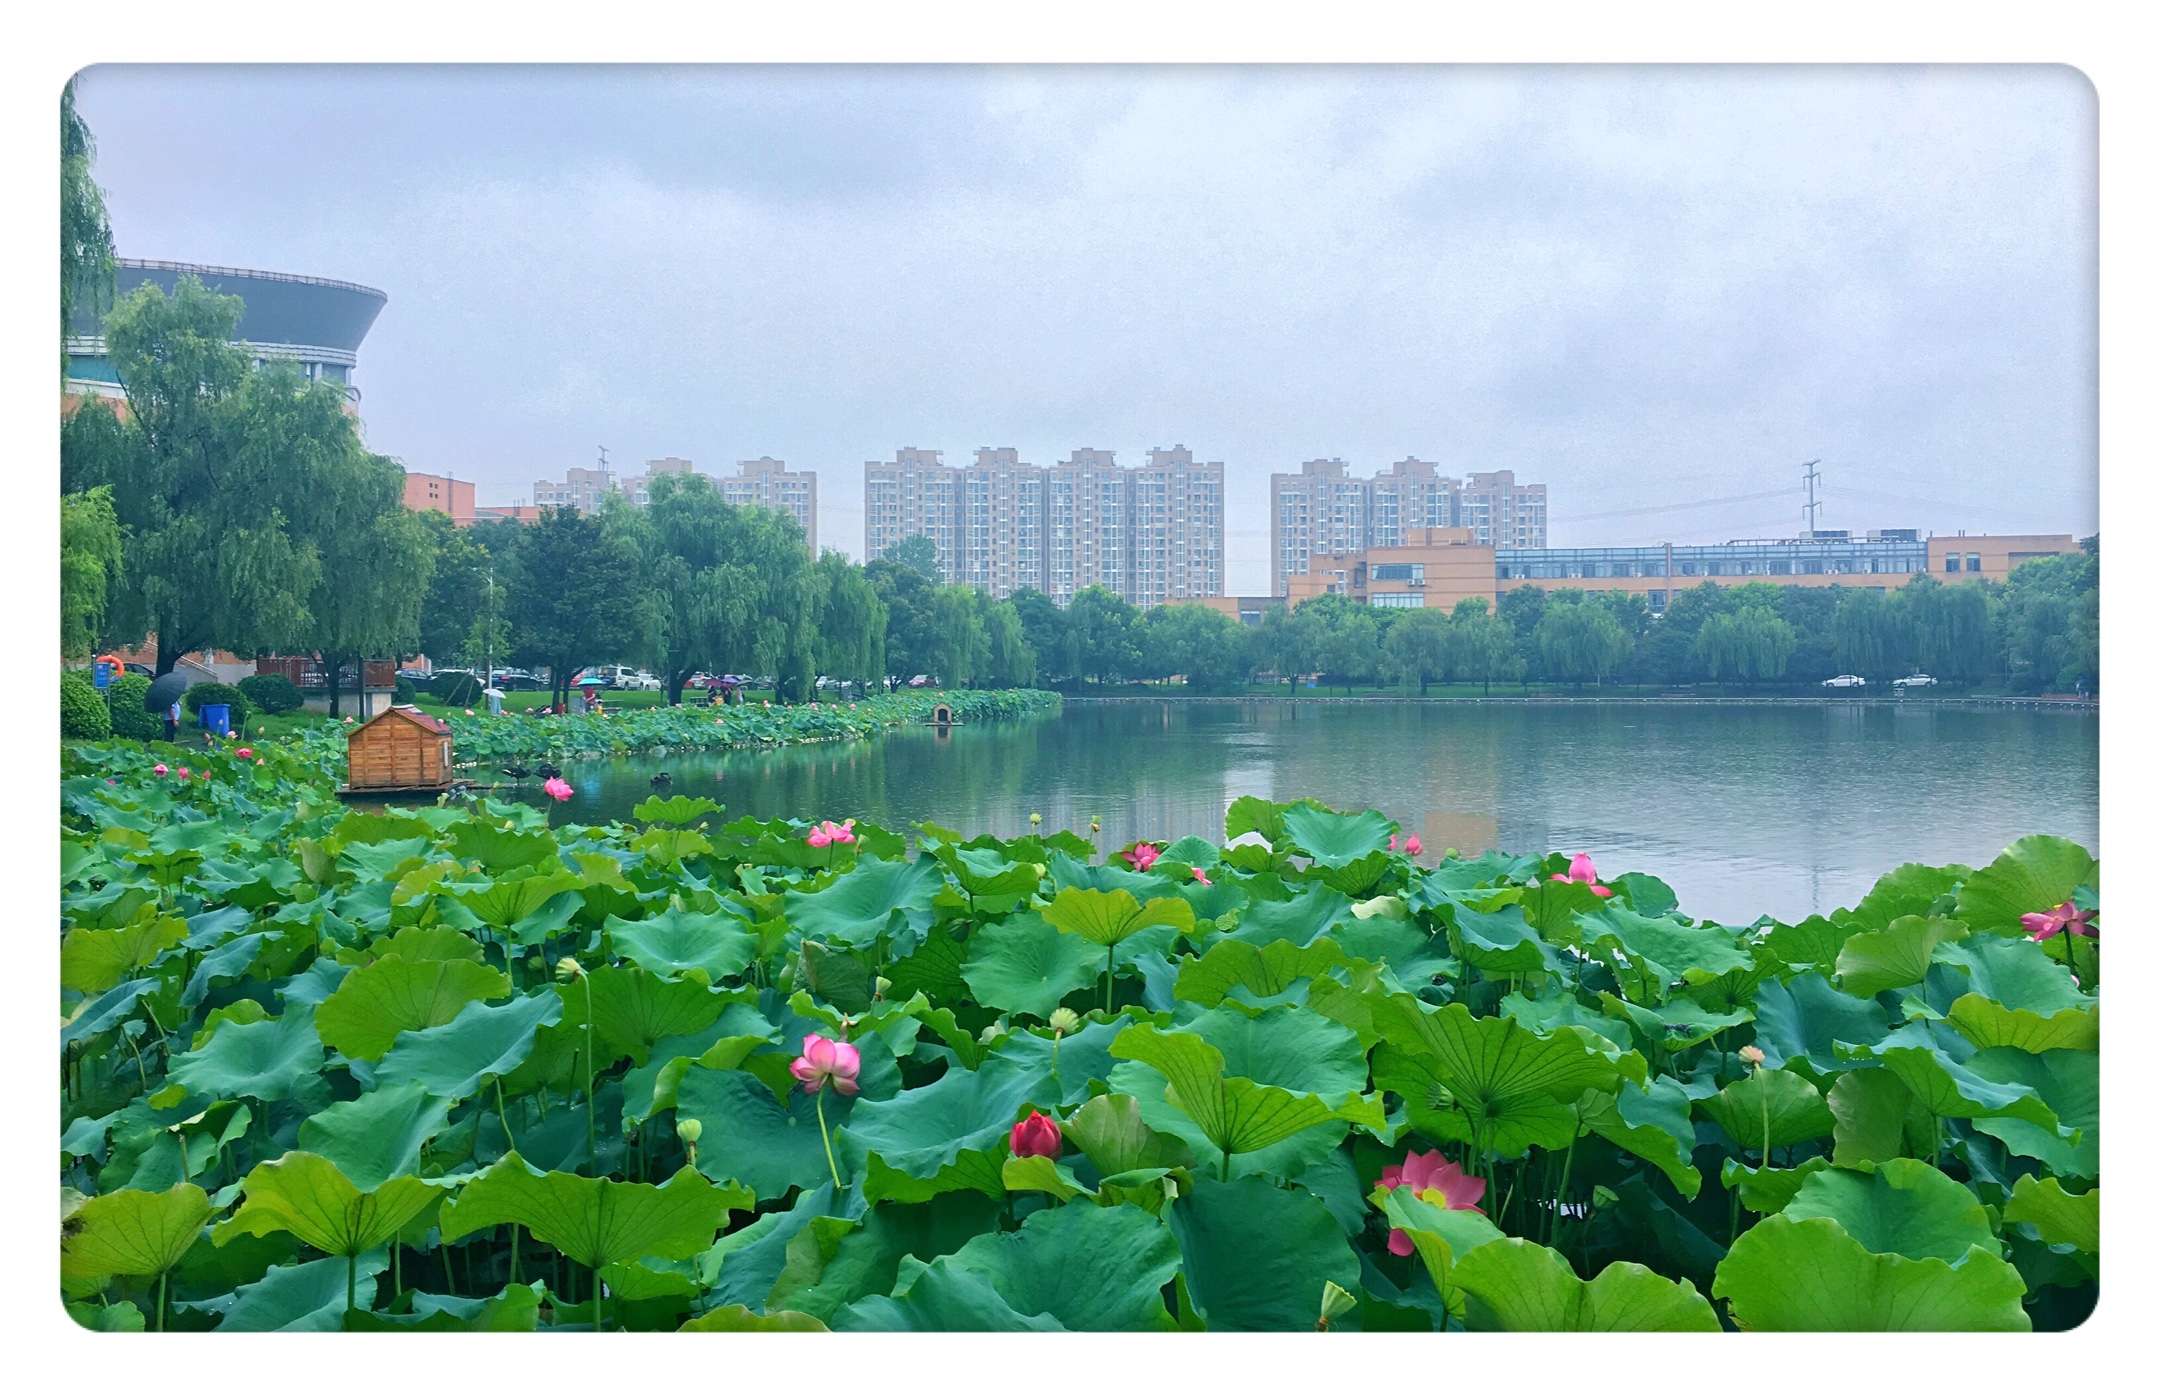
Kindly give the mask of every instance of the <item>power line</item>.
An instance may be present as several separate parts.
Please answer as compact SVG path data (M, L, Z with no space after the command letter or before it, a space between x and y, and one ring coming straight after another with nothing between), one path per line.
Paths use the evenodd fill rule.
M1791 496L1801 492L1798 486L1762 492L1697 500L1681 503L1648 506L1551 519L1549 523L1568 524L1608 519L1668 513L1699 508L1756 501Z

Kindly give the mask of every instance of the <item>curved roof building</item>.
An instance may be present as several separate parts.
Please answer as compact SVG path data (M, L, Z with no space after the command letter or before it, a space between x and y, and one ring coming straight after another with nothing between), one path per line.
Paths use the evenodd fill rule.
M132 258L116 259L115 298L126 296L145 283L156 284L169 294L182 276L195 275L211 292L240 296L245 302L235 339L253 350L257 361L292 360L311 379L328 379L344 384L350 397L358 399L350 380L358 349L388 298L382 291L349 282L285 273ZM70 390L117 396L122 389L95 320L80 313L68 344Z

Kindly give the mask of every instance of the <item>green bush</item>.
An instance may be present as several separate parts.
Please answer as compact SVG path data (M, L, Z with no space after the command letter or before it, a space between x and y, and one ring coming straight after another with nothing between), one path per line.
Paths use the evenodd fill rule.
M238 688L222 683L211 682L193 685L186 690L182 704L191 715L199 715L202 706L222 703L231 706L230 719L232 729L238 731L243 729L251 708L245 694Z
M61 730L64 740L106 740L112 735L111 717L106 703L88 673L74 670L63 672L61 682Z
M394 689L394 703L402 705L410 705L417 702L418 696L416 686L410 678L401 675L396 678Z
M469 673L443 673L435 676L430 682L430 691L438 702L451 707L474 707L481 699L482 689L476 677Z
M267 715L276 715L297 710L303 705L303 695L298 687L282 674L256 674L241 680L237 686L238 690L256 709Z
M139 674L124 673L111 683L105 691L112 735L132 740L145 741L160 738L163 733L163 723L159 716L145 710L144 701L150 686L150 679Z

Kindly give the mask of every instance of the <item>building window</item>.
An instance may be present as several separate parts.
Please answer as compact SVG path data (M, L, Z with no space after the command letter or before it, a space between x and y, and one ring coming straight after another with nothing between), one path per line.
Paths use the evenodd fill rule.
M1659 589L1652 589L1647 592L1647 602L1650 609L1656 611L1661 611L1665 609L1667 604L1667 592Z
M1417 593L1378 593L1370 596L1370 605L1379 608L1394 608L1413 609L1424 608L1425 595Z
M1968 553L1965 558L1966 568L1968 572L1976 573L1981 571L1981 559L1979 554L1973 553Z
M1371 569L1371 579L1378 581L1424 581L1424 565L1420 563L1377 563Z
M1961 571L1961 558L1959 554L1953 553L1945 555L1944 569L1946 573L1955 573Z

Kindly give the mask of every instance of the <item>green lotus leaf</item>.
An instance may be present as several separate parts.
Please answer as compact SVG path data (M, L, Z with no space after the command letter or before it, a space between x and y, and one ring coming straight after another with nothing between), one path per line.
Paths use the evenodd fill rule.
M1028 1316L1048 1316L1067 1331L1113 1332L1158 1331L1174 1329L1160 1292L1180 1267L1179 1244L1161 1220L1136 1207L1062 1206L1034 1212L1016 1231L976 1236L943 1262L951 1268L981 1274L1015 1311Z
M1621 1080L1616 1094L1599 1091L1585 1092L1581 1102L1582 1126L1659 1168L1683 1196L1692 1201L1701 1189L1701 1174L1691 1161L1697 1140L1690 1099L1677 1081L1665 1076L1654 1077L1647 1089L1631 1080Z
M387 1083L354 1099L332 1105L300 1122L298 1147L328 1160L361 1191L372 1191L397 1176L417 1172L422 1146L448 1126L449 1101L435 1097L420 1083L408 1081Z
M1574 921L1586 947L1596 950L1614 945L1631 959L1651 966L1663 981L1707 982L1731 971L1748 969L1754 962L1750 953L1736 943L1732 931L1712 924L1686 925L1673 918L1644 916L1626 908L1609 906L1593 914L1578 914Z
M63 1282L73 1288L113 1276L154 1278L177 1265L199 1238L213 1208L203 1188L183 1182L161 1193L131 1189L112 1192L88 1199L62 1223L61 1268Z
M723 806L707 798L686 796L677 794L667 798L649 797L632 808L630 816L644 823L662 823L682 826L704 817L722 812Z
M227 1024L201 1049L172 1057L168 1076L192 1092L218 1099L254 1098L268 1102L287 1099L315 1080L326 1059L309 1007L293 1007L281 1017L253 1023Z
M1905 915L1879 931L1862 931L1849 937L1837 958L1836 970L1841 990L1856 997L1869 998L1885 990L1920 983L1927 973L1938 945L1964 938L1970 932L1962 922Z
M935 1182L946 1169L961 1164L965 1155L983 1155L988 1178L969 1178L969 1184L997 1189L998 1165L987 1160L1029 1106L1047 1106L1055 1088L1044 1070L1020 1062L992 1057L977 1071L950 1070L930 1084L902 1091L886 1100L860 1100L834 1139L845 1168L853 1169L856 1160L873 1160L894 1174L920 1182ZM913 1199L924 1199L919 1190L898 1186ZM898 1184L896 1178L885 1183L888 1192Z
M793 1187L812 1188L831 1176L819 1128L816 1098L796 1089L779 1098L770 1086L745 1070L691 1066L682 1073L675 1095L676 1118L698 1120L702 1129L697 1168L711 1178L737 1181L762 1197L780 1197ZM826 1091L825 1112L827 1127L837 1129L862 1102Z
M213 1229L213 1239L222 1245L235 1235L262 1235L284 1232L329 1255L349 1258L386 1244L442 1197L441 1187L412 1176L396 1176L365 1192L353 1184L330 1160L309 1152L295 1151L256 1166L242 1181L244 1200L236 1214Z
M1214 943L1202 957L1182 961L1174 988L1174 999L1213 1008L1238 989L1253 999L1271 999L1289 991L1296 982L1317 977L1346 960L1340 948L1326 939L1302 947L1281 939L1262 946L1226 937Z
M1210 1331L1312 1331L1319 1317L1326 1283L1333 1282L1345 1288L1359 1287L1360 1262L1341 1227L1318 1196L1301 1188L1280 1188L1264 1178L1247 1177L1225 1182L1200 1176L1170 1209L1169 1226L1179 1245L1186 1288Z
M685 1322L679 1330L685 1332L825 1332L830 1330L823 1322L806 1314L783 1310L754 1314L745 1306L736 1304L716 1309Z
M1650 1006L1633 1003L1611 993L1599 993L1599 999L1608 1017L1627 1020L1645 1046L1653 1042L1667 1052L1678 1051L1712 1038L1720 1032L1753 1020L1753 1011L1745 1006L1721 1013L1683 995L1663 1004ZM1626 1050L1627 1043L1616 1043Z
M1139 1102L1131 1096L1108 1094L1091 1098L1063 1122L1063 1136L1081 1150L1102 1176L1108 1177L1140 1169L1188 1167L1193 1163L1190 1151L1176 1136L1154 1132L1143 1120Z
M1062 932L1074 934L1093 944L1109 947L1154 926L1167 926L1181 933L1192 930L1195 922L1191 904L1175 896L1150 899L1144 905L1130 892L1120 887L1108 891L1067 886L1041 914L1042 918Z
M969 1190L939 1194L923 1204L880 1205L855 1219L843 1215L809 1214L791 1230L775 1227L774 1240L784 1235L785 1264L761 1286L755 1280L766 1272L762 1267L742 1276L741 1285L761 1295L765 1310L793 1309L832 1324L841 1309L868 1296L891 1294L902 1281L902 1265L921 1266L953 1252L977 1235L997 1229L1003 1200ZM738 1258L728 1259L713 1290L724 1297L738 1271ZM832 1193L829 1182L786 1216L790 1223L818 1198L830 1204Z
M814 940L804 939L801 944L801 979L818 1000L845 1014L855 1015L867 1012L876 998L875 971L867 954L833 949Z
M354 1059L377 1060L392 1046L401 1032L422 1030L452 1022L468 1003L506 996L511 984L502 972L462 958L414 962L392 955L351 971L316 1011L316 1028L326 1046Z
M474 816L453 826L450 839L451 850L462 861L477 862L492 873L539 866L557 854L555 835L544 829L525 831L507 830ZM489 923L508 924L507 920Z
M1837 923L1821 916L1811 916L1795 925L1778 924L1761 943L1770 957L1790 972L1812 969L1825 974L1832 972L1845 942L1855 930L1853 926Z
M919 993L934 1001L949 1001L962 998L968 993L961 973L968 951L966 946L955 941L946 929L938 928L929 933L911 954L892 963L884 973L892 985L887 997L903 1002Z
M2034 1226L2044 1244L2069 1244L2086 1253L2098 1254L2100 1240L2098 1187L2081 1194L2067 1193L2058 1178L2026 1175L2019 1178L2001 1211L2005 1224L2029 1223Z
M932 922L934 897L946 884L935 859L919 858L913 861L888 861L867 857L823 889L815 892L786 891L782 909L788 925L801 937L847 948L871 946L884 935L919 934Z
M1272 845L1280 844L1284 839L1283 811L1286 806L1277 805L1259 796L1245 795L1233 801L1225 814L1225 841L1233 840L1249 832L1258 833Z
M1932 1257L1956 1264L1973 1248L2000 1257L2000 1243L1992 1231L1986 1210L1970 1190L1921 1160L1902 1158L1883 1161L1864 1172L1831 1167L1808 1177L1782 1214L1796 1221L1819 1216L1835 1220L1849 1235L1876 1254L1899 1254L1915 1259Z
M1353 1092L1332 1104L1318 1094L1260 1083L1248 1078L1226 1078L1225 1053L1195 1031L1162 1032L1150 1024L1126 1028L1112 1044L1112 1054L1151 1067L1168 1081L1163 1098L1193 1122L1209 1145L1223 1156L1255 1152L1282 1142L1307 1129L1338 1119L1376 1129L1384 1126L1379 1105Z
M425 856L432 845L432 836L425 834L408 838L388 839L345 846L339 854L338 862L369 880L380 881L389 879L400 866Z
M1040 1191L1052 1194L1059 1202L1067 1202L1079 1196L1096 1197L1095 1191L1080 1183L1070 1169L1048 1157L1037 1155L1025 1157L1007 1157L1000 1167L1000 1180L1005 1191Z
M1976 1048L2013 1047L2036 1053L2052 1049L2098 1050L2098 1001L2080 992L2068 969L2052 960L2040 945L2026 938L1982 936L1940 949L1937 961L1967 975L1973 990L1954 999L1946 1017Z
M119 929L101 929L70 928L61 942L61 984L65 988L86 993L102 993L154 962L161 953L188 936L187 922L177 917L152 916L142 917Z
M1825 1099L1834 1119L1834 1158L1840 1167L1885 1161L1932 1148L1934 1124L1911 1090L1897 1074L1885 1069L1858 1069L1838 1076Z
M1549 1036L1561 1027L1576 1027L1602 1037L1618 1050L1634 1049L1639 1033L1628 1015L1617 1016L1585 1006L1573 992L1564 990L1550 996L1532 999L1518 993L1510 993L1499 1005L1500 1015L1510 1018L1539 1036ZM1645 1022L1662 1022L1653 1016ZM1600 995L1601 1006L1608 995ZM1656 1029L1662 1038L1662 1026Z
M1464 1311L1464 1298L1451 1279L1457 1259L1484 1245L1504 1238L1498 1227L1477 1208L1452 1209L1414 1195L1405 1186L1382 1190L1376 1188L1369 1200L1382 1210L1391 1228L1403 1231L1430 1277L1448 1312L1460 1319Z
M709 1247L731 1210L751 1210L755 1198L740 1188L714 1186L695 1170L686 1167L659 1186L556 1172L538 1173L513 1151L464 1186L455 1199L444 1204L439 1219L445 1243L492 1225L521 1224L541 1241L591 1269L648 1256L682 1260Z
M1105 967L1104 954L1084 939L1064 933L1031 910L979 928L970 938L961 975L974 998L985 1007L1047 1019L1067 995L1098 981Z
M368 948L377 959L393 956L414 962L462 960L480 964L485 962L486 951L473 937L451 926L439 924L423 925L415 924L402 927L389 939L376 942Z
M1196 1034L1224 1054L1225 1074L1267 1085L1334 1098L1358 1093L1367 1086L1366 1054L1352 1030L1318 1012L1292 1005L1279 1005L1255 1012L1232 1004L1197 1013L1181 1025L1181 1030Z
M549 874L497 881L481 889L455 892L454 899L485 924L498 932L511 930L543 912L556 897L575 892L584 885L583 879L568 870ZM520 942L536 942L538 937L518 934Z
M1474 1331L1548 1332L1716 1332L1721 1328L1708 1300L1686 1279L1674 1281L1632 1262L1613 1262L1586 1284L1556 1251L1512 1236L1474 1249L1456 1264L1450 1277L1467 1298L1466 1323Z
M2099 1176L2099 1067L2096 1053L2074 1050L2052 1050L2036 1054L2001 1046L1977 1053L1964 1065L1971 1076L2001 1089L2030 1092L2038 1106L2038 1115L2007 1108L1985 1117L1974 1117L1972 1126L2001 1140L2014 1153L2043 1160L2058 1174L2094 1180ZM2048 1125L2050 1121L2076 1136L2075 1143Z
M1521 974L1545 971L1558 972L1564 964L1558 953L1526 920L1522 906L1509 904L1489 913L1463 905L1453 907L1452 922L1463 961L1488 974Z
M2021 916L2027 913L2048 911L2073 898L2080 887L2098 884L2098 864L2086 850L2070 840L2048 835L2032 835L2018 840L1986 867L1971 874L1958 894L1957 917L1976 930L2008 935L2023 935Z
M412 1312L399 1314L358 1311L346 1317L343 1330L373 1332L533 1332L537 1329L544 1284L509 1284L498 1294L484 1299L412 1292Z
M1880 877L1865 898L1849 913L1849 925L1855 929L1880 929L1905 916L1950 915L1949 909L1936 907L1945 896L1954 896L1961 883L1972 876L1972 868L1957 864L1939 867L1907 862Z
M1399 825L1378 812L1367 810L1354 815L1340 814L1313 803L1301 801L1282 810L1281 827L1293 848L1308 855L1317 867L1341 868L1376 852L1384 852L1391 837L1399 831Z
M1765 1108L1767 1104L1768 1148L1786 1147L1833 1134L1836 1123L1816 1085L1791 1070L1762 1070L1723 1087L1717 1094L1699 1102L1699 1108L1742 1148L1760 1153L1765 1147Z
M953 874L963 891L971 898L1019 897L1034 893L1044 874L1042 867L1034 862L1014 862L996 849L955 847L948 845L938 849L937 861Z
M1897 1031L1880 1046L1866 1051L1906 1085L1923 1111L1936 1117L1974 1120L1974 1126L2009 1142L2014 1151L2047 1159L2059 1171L2076 1169L2078 1149L2068 1134L2077 1127L2059 1116L2036 1085L2024 1077L2023 1063L2042 1060L2013 1048L1997 1048L1961 1062L1927 1035L1927 1023L1914 1023ZM2052 1052L2051 1057L2081 1058L2096 1065L2097 1057L2084 1052ZM2096 1089L2091 1101L2090 1122L2097 1124ZM1980 1068L1984 1057L1994 1061L1993 1072ZM2097 1149L2091 1153L2092 1165L2097 1168Z
M693 979L673 980L657 977L643 968L605 965L588 972L593 1026L602 1039L619 1055L628 1055L639 1067L647 1064L653 1045L666 1038L695 1035L717 1022L729 1000ZM563 987L565 1001L585 990L575 984Z
M1955 1266L1939 1258L1911 1259L1899 1254L1874 1254L1827 1216L1801 1220L1772 1215L1741 1234L1718 1267L1712 1295L1727 1300L1733 1321L1744 1330L1815 1332L2031 1331L2031 1322L2021 1303L2026 1285L2011 1265L1982 1251L1971 1251Z
M1795 1067L1821 1081L1846 1069L1848 1063L1837 1054L1834 1043L1877 1045L1889 1034L1889 1020L1883 1008L1871 998L1859 998L1835 988L1821 972L1805 972L1782 981L1772 980L1758 986L1754 1000L1755 1028L1754 1044L1764 1053L1764 1064L1772 1071Z
M443 1025L404 1033L376 1065L375 1076L378 1085L402 1081L415 1081L443 1099L455 1101L472 1097L490 1079L498 1079L516 1070L533 1050L536 1031L562 1018L562 1001L553 991L541 990L495 1006L476 1001L467 1004L455 1019Z
M684 976L709 985L742 973L756 955L759 939L739 916L723 911L706 915L672 908L635 922L609 916L604 925L613 952L651 973L666 977Z
M1386 1038L1372 1056L1374 1082L1402 1096L1413 1126L1437 1141L1463 1141L1513 1158L1532 1146L1561 1147L1576 1135L1577 1121L1573 1107L1588 1090L1615 1094L1623 1069L1599 1049L1604 1040L1577 1028L1561 1028L1544 1037L1505 1017L1478 1018L1460 1003L1431 1012L1409 995L1394 995L1375 1006L1375 1022Z
M1721 1167L1720 1181L1727 1191L1738 1191L1740 1204L1756 1214L1766 1215L1780 1213L1788 1206L1808 1179L1831 1165L1830 1160L1819 1155L1806 1159L1793 1168L1750 1167L1733 1158L1726 1158Z
M1335 927L1356 918L1349 898L1334 889L1312 888L1284 901L1254 901L1241 915L1237 926L1229 937L1262 947L1276 941L1289 941L1300 948L1333 931Z
M146 1320L141 1310L129 1299L114 1303L92 1303L68 1302L64 1305L69 1317L86 1330L101 1332L142 1332L146 1330Z
M837 1331L933 1332L1054 1332L1062 1330L1053 1317L1022 1315L1000 1296L986 1275L970 1270L954 1268L946 1256L923 1268L899 1297L872 1295L839 1312L832 1324Z
M332 1257L270 1268L261 1279L225 1294L186 1305L220 1315L218 1332L335 1332L343 1329L348 1310L348 1277L354 1281L349 1296L356 1315L374 1301L376 1278L387 1266L386 1256L375 1254L357 1257L350 1265L344 1258Z

